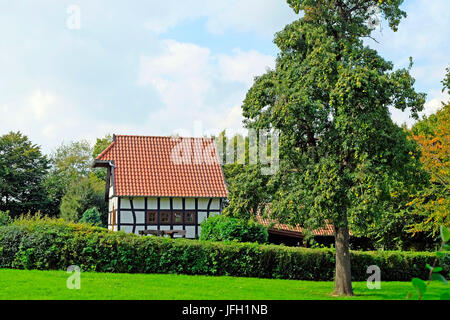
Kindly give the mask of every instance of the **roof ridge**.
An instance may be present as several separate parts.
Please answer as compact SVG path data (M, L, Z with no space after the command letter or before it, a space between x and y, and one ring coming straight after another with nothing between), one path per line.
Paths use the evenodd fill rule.
M135 137L154 138L165 138L169 139L174 138L193 139L214 139L214 137L196 137L178 136L167 136L149 135L129 135L131 134L125 135L117 134L114 136L119 137Z

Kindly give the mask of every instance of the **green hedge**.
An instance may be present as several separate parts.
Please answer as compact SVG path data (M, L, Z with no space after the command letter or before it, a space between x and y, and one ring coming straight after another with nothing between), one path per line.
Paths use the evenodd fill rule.
M259 245L255 243L227 243L181 239L172 239L148 236L139 236L122 232L110 232L105 229L84 224L68 224L60 220L42 219L25 220L21 219L0 228L0 267L7 268L36 269L65 269L71 265L78 265L85 271L139 273L177 273L201 275L224 275L269 278L300 279L305 280L332 280L334 271L334 252L330 249L312 249L288 247L272 245ZM399 280L409 281L413 277L425 278L427 274L425 263L433 264L434 253L418 252L351 252L353 280L366 280L368 276L366 272L367 267L374 264L380 266L382 280L388 281ZM449 260L440 263L448 273Z
M235 240L241 242L251 242L266 243L268 239L268 232L266 227L256 222L250 221L244 221L239 219L226 216L221 214L204 220L201 225L201 231L200 240L219 241L231 241Z

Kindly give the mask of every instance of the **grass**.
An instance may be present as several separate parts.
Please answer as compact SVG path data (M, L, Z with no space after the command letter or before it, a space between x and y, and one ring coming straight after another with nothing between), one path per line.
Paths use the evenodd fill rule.
M80 299L91 300L97 299L106 300L114 299L121 300L245 300L317 300L342 299L367 300L405 300L408 291L414 291L410 282L381 282L381 290L369 290L365 282L353 282L355 297L336 298L331 295L333 288L333 282L322 282L291 280L227 277L196 276L165 274L129 274L81 272L81 288L69 290L66 286L67 279L70 275L64 271L15 270L11 269L0 269L0 299L5 300L55 299L60 300ZM449 287L441 283L433 282L425 295L424 299L438 299L442 288Z

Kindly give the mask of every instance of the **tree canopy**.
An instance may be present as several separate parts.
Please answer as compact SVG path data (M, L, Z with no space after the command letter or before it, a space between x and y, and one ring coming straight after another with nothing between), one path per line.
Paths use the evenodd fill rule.
M44 182L48 200L48 204L44 211L48 214L54 216L59 216L61 201L72 182L78 180L82 177L89 175L93 171L91 153L92 155L92 148L88 141L82 140L79 141L64 143L57 147L54 152L50 155L50 168Z
M92 158L94 158L94 159L102 152L112 143L113 139L113 137L109 134L108 134L104 136L106 137L101 138L97 138L96 142L92 151Z
M49 167L49 161L46 156L41 153L40 147L29 141L28 137L19 132L11 132L0 137L0 210L3 211L9 210L12 216L16 216L24 213L35 212L41 209L46 202L45 193L43 186L45 175Z
M98 210L96 207L94 207L85 211L82 216L80 220L80 222L84 222L99 226L102 226L102 222L99 211Z
M431 231L433 235L439 236L439 225L450 226L450 101L442 102L442 108L434 114L424 118L413 126L411 130L412 137L419 145L422 151L421 160L425 168L430 175L430 182L429 186L420 192L409 204L411 206L413 214L420 216L422 221L413 225L410 230L414 234L424 232ZM446 77L442 82L444 86L443 91L447 89L450 95L450 69L448 67Z
M61 216L64 220L71 221L79 221L85 211L94 207L99 210L104 225L107 225L107 204L104 197L105 182L99 179L95 174L92 173L88 176L73 180L62 199L60 208Z
M288 25L275 36L274 42L280 49L275 68L256 78L243 103L243 114L247 128L280 130L280 168L267 184L267 189L270 196L270 214L281 222L300 225L309 229L321 228L327 222L334 224L336 243L336 277L335 290L337 294L352 294L348 245L348 226L355 230L363 230L375 222L382 212L391 207L391 198L412 192L423 177L417 145L408 139L405 131L390 119L389 106L404 110L409 109L415 119L424 106L425 94L414 91L414 80L409 72L412 64L408 68L393 70L393 65L363 43L363 38L370 37L372 29L367 21L370 17L369 7L376 5L392 29L396 30L400 21L407 14L400 9L401 0L386 1L336 0L288 0L289 5L297 12L303 10L304 16Z

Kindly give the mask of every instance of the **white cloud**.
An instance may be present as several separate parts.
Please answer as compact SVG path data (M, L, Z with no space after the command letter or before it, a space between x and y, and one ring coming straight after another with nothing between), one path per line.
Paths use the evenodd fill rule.
M401 21L397 33L390 30L385 20L383 24L383 31L374 31L373 35L379 42L378 44L370 40L365 42L378 51L381 56L394 62L396 68L407 67L409 63L409 57L413 58L414 64L411 71L412 76L416 79L415 87L417 92L427 92L427 100L421 115L429 115L437 111L446 97L441 91L442 86L441 81L444 77L446 68L450 62L449 58L450 46L448 35L450 31L450 19L448 19L448 0L412 0L404 3L402 7L407 13L408 17ZM410 126L415 122L409 117L410 113L397 110L392 108L391 113L392 119L399 124L405 123Z
M240 131L242 128L242 123L243 119L241 105L236 105L231 108L227 114L225 114L225 117L216 121L219 125L216 129L216 133L218 133L224 130L227 130L227 134L231 134L235 132ZM215 128L210 128L213 129Z
M125 131L130 130L131 126L127 128L124 126L117 127L100 119L93 118L83 113L82 109L68 99L57 95L49 90L40 88L31 91L24 98L8 102L0 106L2 113L2 117L0 117L0 126L2 134L11 131L20 131L29 137L31 141L42 146L44 152L49 153L56 147L62 143L82 139L86 139L92 143L95 142L96 138L115 131L117 129Z
M223 78L229 81L234 81L246 84L248 87L252 85L254 77L262 74L267 67L273 69L275 66L275 61L274 56L264 55L254 50L252 50L245 52L239 49L233 49L233 56L223 55L219 55L219 65Z
M43 119L41 118L47 117L56 110L52 110L53 105L54 107L55 97L48 92L44 92L44 94L41 90L37 90L32 93L28 100L31 109L33 113L38 119Z
M284 1L276 0L174 0L156 1L152 0L133 5L80 0L79 4L82 10L82 28L77 33L65 27L65 6L55 6L52 1L29 7L33 10L23 10L23 6L12 1L0 14L0 33L2 37L0 44L0 86L2 90L0 97L0 135L10 130L20 130L48 149L67 141L86 138L92 141L106 133L167 135L175 128L192 129L194 122L200 120L206 129L240 129L242 120L241 109L242 101L255 76L264 74L266 67L272 67L274 59L255 50L236 49L227 54L230 40L234 47L268 48L274 34L297 17ZM409 55L417 61L412 70L418 90L429 94L425 110L426 114L434 112L442 99L440 92L442 79L448 62L450 22L448 18L448 0L412 0L404 3L409 17L402 22L397 33L390 32L386 26L377 49L384 58L394 61L397 68L407 65ZM194 22L187 26L199 32L189 34L189 40L161 40L161 34L186 22ZM228 41L219 45L210 39L226 39L222 37L205 36L202 26L213 35L224 34ZM409 115L393 113L393 117L400 123ZM177 30L177 36L183 37L183 30Z
M197 0L187 0L183 1L175 0L167 0L163 2L158 1L151 6L145 26L151 31L160 34L165 32L183 22L187 20L202 18L206 20L206 27L208 31L214 34L221 34L229 30L244 32L254 32L261 35L272 37L274 33L280 30L288 23L298 17L286 3L278 0L229 0L225 1Z
M191 107L195 107L203 104L205 95L211 86L211 80L212 70L209 63L210 57L210 50L190 43L182 43L171 40L164 40L162 43L162 51L159 56L153 57L141 56L141 65L138 83L142 86L151 85L157 89L163 102L167 105L187 105Z
M420 114L423 115L428 116L435 113L440 109L442 108L442 102L447 102L450 100L450 96L449 95L446 91L444 92L436 90L433 90L429 95L431 98L426 101L428 102L425 103L423 112Z
M183 43L172 40L163 40L161 50L157 55L142 55L138 81L139 85L153 87L159 93L159 97L163 107L149 115L148 123L153 124L153 128L164 126L164 124L170 123L177 126L177 132L191 130L195 121L201 121L207 132L218 132L224 129L237 130L242 127L241 105L247 91L253 83L253 77L264 73L268 67L273 67L275 58L260 53L254 50L246 51L236 48L231 55L219 54L212 54L209 49L190 43Z
M148 30L157 34L163 33L183 22L190 19L195 19L207 15L206 6L209 1L201 0L186 0L182 1L176 0L167 0L163 1L152 1L148 3L150 7L146 12L146 21L144 25Z
M278 0L267 0L263 1L259 0L230 0L226 1L209 1L209 18L207 22L207 27L210 32L219 34L223 33L229 29L247 32L254 32L265 36L272 37L274 33L281 30L288 23L299 18L287 4Z
M201 122L206 133L217 133L224 129L231 133L242 128L241 104L246 92L251 85L253 76L264 73L266 68L274 64L274 57L267 56L253 50L249 51L235 49L231 55L212 54L210 49L190 43L184 43L171 40L163 40L160 44L160 51L152 55L141 55L137 84L143 88L152 87L158 94L162 107L153 109L147 113L135 115L144 120L137 124L132 120L126 121L119 119L114 122L101 115L94 115L89 108L81 108L82 100L72 98L49 88L36 88L28 91L19 98L3 99L0 108L2 115L0 123L3 132L19 129L33 141L43 145L44 152L48 153L63 142L85 139L94 144L96 138L109 133L125 134L166 135L178 128L182 128L190 134L195 134L194 125L197 120ZM128 112L127 106L123 106L123 112ZM155 100L149 104L158 104Z
M450 97L447 92L443 92L440 90L432 90L429 94L426 102L424 105L423 111L419 113L419 117L428 116L437 112L442 106L442 102L446 102L450 100ZM390 108L391 116L394 122L400 125L406 123L409 128L415 123L414 119L410 117L410 112L408 111L403 112L399 110L394 108Z
M406 67L409 63L409 57L413 57L414 65L412 69L412 75L416 77L418 86L426 89L433 88L437 89L441 87L440 81L444 78L445 68L450 64L449 56L450 48L450 44L448 40L448 35L450 31L450 19L448 19L448 0L412 0L405 3L402 7L407 13L408 17L401 21L398 31L394 32L388 28L387 22L383 21L383 28L382 32L376 31L372 34L379 42L378 44L368 39L367 43L378 51L383 57L394 62L397 67Z

